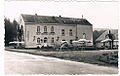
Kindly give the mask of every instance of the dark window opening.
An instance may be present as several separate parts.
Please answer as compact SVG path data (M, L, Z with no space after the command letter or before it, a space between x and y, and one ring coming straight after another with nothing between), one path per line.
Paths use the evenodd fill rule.
M54 32L54 28L55 27L51 26L51 32Z
M44 26L44 32L47 32L47 26Z
M65 36L65 31L66 30L62 29L62 36Z
M72 44L72 41L74 40L70 40L70 44Z
M35 35L33 38L33 41L35 41Z
M41 39L41 44L43 41L43 39Z
M37 38L37 43L40 44L40 38Z
M72 29L70 29L69 32L69 36L73 36L72 31Z
M44 43L47 43L47 37L44 38Z
M36 32L38 36L40 33L40 26L37 26L37 32Z
M64 38L62 41L66 41Z
M59 37L58 35L56 41L59 41Z

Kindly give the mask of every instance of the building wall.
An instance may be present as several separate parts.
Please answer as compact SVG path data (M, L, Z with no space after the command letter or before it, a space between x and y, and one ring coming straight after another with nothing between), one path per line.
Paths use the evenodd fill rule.
M18 22L20 25L19 25L21 29L21 26L23 26L23 37L22 41L24 41L26 36L25 35L25 23L22 17L23 16L20 16Z
M114 44L114 48L118 48L119 42L118 44L118 40L117 42L115 41L112 43Z
M92 46L93 44L93 29L92 26L88 25L77 25L77 35L78 39L83 39L83 33L87 34L86 35L86 39L89 40L91 40L92 42L92 43L87 43L88 46Z
M107 43L106 41L105 46L103 46L103 43L101 42L97 43L96 42L96 47L101 48L102 47L108 46L109 47L110 46L108 41ZM113 44L114 45L113 48L118 48L118 42L114 41Z
M22 16L20 16L19 21L20 27L21 25L23 26L23 30L24 34L23 33L25 44L25 48L36 48L38 46L37 39L37 38L41 38L40 39L40 45L44 45L44 38L47 37L47 44L50 46L56 45L60 45L60 41L63 40L69 41L68 42L69 44L70 40L76 40L76 37L78 37L78 39L82 39L83 37L83 33L87 34L86 35L86 39L89 40L93 41L93 30L92 26L88 25L77 25L77 26L76 28L76 24L56 24L48 23L32 24L30 23L28 24L24 22ZM54 33L54 35L50 35L51 30L51 26L55 27L54 28L55 35ZM47 26L47 30L48 34L47 35L43 34L44 30L44 26ZM40 26L40 35L38 35L36 34L37 30L37 26ZM65 31L65 36L62 36L61 31L63 28ZM69 36L69 30L72 29L72 36ZM93 43L88 43L85 45L89 46L93 45ZM54 38L54 44L51 43L51 39ZM43 41L41 41L42 38Z
M25 35L26 33L25 37L26 35L25 39L25 43L26 43L25 47L28 48L36 48L38 46L37 39L38 38L40 38L40 40L42 39L42 41L40 41L40 46L41 45L44 45L44 39L46 36L47 40L47 44L50 46L54 45L52 44L51 42L51 39L54 38L54 44L55 42L54 46L55 45L60 44L61 39L62 40L65 40L69 42L71 41L69 40L75 40L76 36L76 26L73 24L65 25L67 24L30 24L25 26L26 28L26 30ZM51 25L52 27L53 25L55 34L54 35L50 35L51 29ZM47 29L48 35L44 35L43 32L44 34L44 26L47 26ZM40 26L40 33L41 31L40 35L38 35L36 34L37 30L37 26ZM64 29L65 31L65 36L62 36L62 31L60 30ZM69 35L69 30L72 29L72 34L74 35L70 36ZM35 39L34 41L34 37L35 35ZM59 40L58 38L59 36Z
M101 48L103 45L103 43L101 42L97 43L96 42L96 47Z

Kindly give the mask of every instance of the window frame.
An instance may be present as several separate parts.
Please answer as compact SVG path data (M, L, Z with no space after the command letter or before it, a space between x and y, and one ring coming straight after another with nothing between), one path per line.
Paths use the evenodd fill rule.
M65 36L65 29L62 29L61 32L62 36Z
M37 40L37 44L40 44L40 38L38 36Z
M70 29L69 32L69 36L73 36L72 29Z
M51 26L51 33L54 32L54 26Z
M40 26L37 26L37 32L36 32L38 36L40 33Z
M51 40L51 44L54 44L54 37L52 37Z
M86 39L86 33L83 33L83 39Z
M44 43L47 43L48 38L46 37L44 37ZM45 42L45 40L46 40L46 41Z
M44 32L47 32L47 26L44 26Z

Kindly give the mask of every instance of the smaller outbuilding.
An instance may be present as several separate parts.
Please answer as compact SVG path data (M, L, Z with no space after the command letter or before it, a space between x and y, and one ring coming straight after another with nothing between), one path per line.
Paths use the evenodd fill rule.
M95 44L97 48L102 48L113 49L118 48L118 30L116 29L110 29L112 30L107 30L102 33L95 41Z

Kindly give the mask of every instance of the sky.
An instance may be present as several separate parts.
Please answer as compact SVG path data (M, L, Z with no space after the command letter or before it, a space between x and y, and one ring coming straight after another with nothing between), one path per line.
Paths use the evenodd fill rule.
M93 23L93 28L108 28L117 29L118 27L118 12L119 14L118 2L48 2L32 1L5 1L4 6L4 13L5 17L9 18L11 21L15 19L18 20L18 19L21 13L22 14L33 14L33 16L36 12L38 15L55 16L57 16L61 15L63 17L69 17L78 18L82 18L82 14L83 16L83 18L87 19L92 25Z

